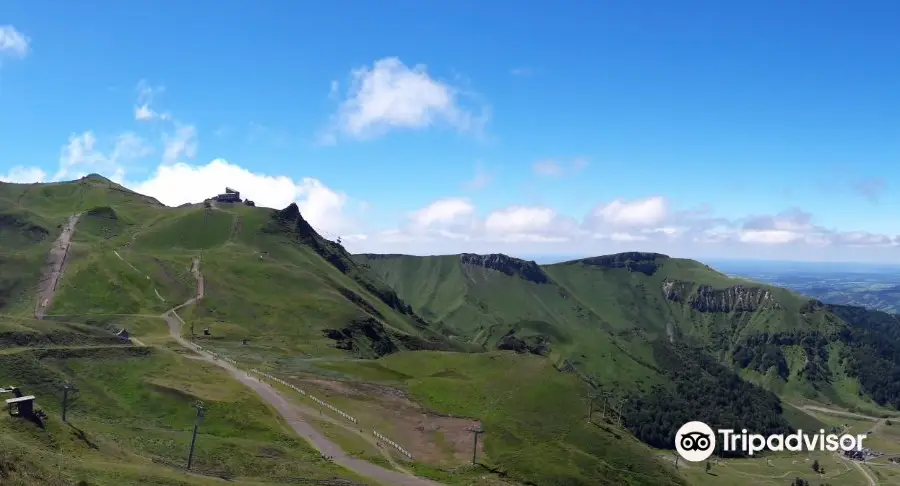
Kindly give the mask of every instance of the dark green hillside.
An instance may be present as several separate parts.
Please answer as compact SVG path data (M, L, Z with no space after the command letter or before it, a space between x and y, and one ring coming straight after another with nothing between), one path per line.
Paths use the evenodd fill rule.
M900 351L894 318L882 313L826 306L780 288L728 277L698 262L649 253L624 253L541 266L502 255L417 257L397 255L358 255L357 259L374 270L423 316L440 321L462 337L488 349L509 349L548 356L564 368L629 398L629 424L635 434L653 445L668 446L677 425L692 415L723 426L735 423L731 406L760 429L774 431L789 427L775 398L745 380L793 400L813 399L843 407L897 405ZM705 403L701 397L718 393L716 402ZM742 398L751 397L749 409L743 409Z

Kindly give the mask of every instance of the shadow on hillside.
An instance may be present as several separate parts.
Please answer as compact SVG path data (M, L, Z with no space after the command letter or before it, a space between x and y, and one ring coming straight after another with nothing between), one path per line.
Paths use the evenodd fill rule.
M497 466L490 466L482 462L476 461L475 465L479 466L489 473L495 474L502 478L506 478L508 474L506 470L501 467ZM525 485L530 484L526 482Z
M612 435L617 439L622 439L622 435L610 425L608 421L600 422L593 420L588 420L588 422L598 428L603 430L608 433Z
M44 420L45 416L39 413L32 413L21 417L33 423L43 430L46 426Z
M67 425L72 429L72 434L77 438L86 444L90 448L95 450L99 450L99 446L92 442L86 435L84 431L68 422Z

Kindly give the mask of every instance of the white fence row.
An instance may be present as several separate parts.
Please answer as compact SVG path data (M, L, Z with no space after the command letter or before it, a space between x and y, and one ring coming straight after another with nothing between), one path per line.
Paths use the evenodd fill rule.
M251 371L260 375L270 380L274 381L290 388L306 396L318 404L330 410L355 424L358 423L357 419L339 409L308 393L302 389L279 378L252 368Z
M318 404L330 410L355 424L358 424L358 420L339 409L298 387L272 375L252 368L250 372L255 373L269 380L274 381L288 387L301 394L309 398ZM408 458L412 460L412 455L404 448L377 431L373 430L373 435L377 438L393 447ZM237 363L232 359L219 355L216 353L208 350L204 350L202 346L192 342L191 344L198 350L204 352L237 366Z
M218 354L212 351L206 350L201 346L197 344L192 342L191 344L198 350L206 353L212 356L217 359L220 359L229 363L233 365L237 366L237 362L232 359Z
M412 459L412 455L406 450L401 446L373 429L373 435L377 438L392 446L393 447L410 459Z

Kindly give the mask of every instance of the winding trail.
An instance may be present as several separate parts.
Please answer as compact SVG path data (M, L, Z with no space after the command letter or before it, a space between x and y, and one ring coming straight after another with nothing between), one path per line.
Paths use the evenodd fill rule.
M247 372L243 371L223 360L214 359L205 353L200 353L186 340L181 335L181 329L184 322L177 313L178 310L203 298L204 286L203 279L200 269L200 258L195 258L192 263L191 271L197 280L197 296L166 312L162 316L167 323L170 335L179 345L199 355L201 360L214 364L226 370L238 381L256 392L263 400L272 405L298 435L306 439L323 454L331 457L334 462L362 476L379 482L387 486L443 486L442 483L386 469L372 463L348 455L344 450L321 433L304 420L298 406L287 399L275 388L252 377Z
M58 284L67 262L72 237L81 214L71 215L63 226L62 231L50 251L39 285L37 296L37 301L34 315L36 319L42 320L53 299Z
M802 405L784 402L805 413L815 417L814 412L836 415L866 420L870 420L875 422L872 431L874 434L875 429L887 419L882 417L882 419L852 412L811 405ZM843 462L852 464L867 479L869 486L877 486L878 482L873 477L867 469L858 461L846 457L839 453L835 453L835 456Z

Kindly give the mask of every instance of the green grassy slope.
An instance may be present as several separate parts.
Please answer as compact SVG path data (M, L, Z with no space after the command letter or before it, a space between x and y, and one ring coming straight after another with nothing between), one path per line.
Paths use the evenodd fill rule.
M513 478L537 484L553 485L634 484L677 484L681 483L670 469L659 464L644 446L599 420L597 425L585 421L585 386L573 376L560 374L545 361L531 356L506 353L471 356L445 353L418 357L414 352L387 357L383 364L389 368L411 375L410 390L426 404L446 413L481 418L485 430L495 438L485 442L489 456L513 474Z
M322 353L352 353L362 356L375 356L398 350L436 346L444 348L442 337L417 316L392 291L355 264L341 247L320 237L301 217L295 204L282 211L238 205L223 204L210 208L191 206L168 209L152 199L131 192L95 175L76 182L43 185L0 184L0 313L24 316L32 313L36 300L34 292L44 260L64 221L74 213L81 213L65 271L50 311L50 315L77 316L105 314L157 314L187 299L194 291L194 280L190 272L191 260L200 256L208 294L201 305L191 309L188 316L196 326L210 327L218 345L233 348L248 338L252 344L247 350L261 360Z
M50 416L40 425L4 413L0 418L0 480L5 484L73 484L79 481L94 485L146 484L211 484L219 477L239 482L286 482L298 477L323 479L357 479L320 458L308 444L288 433L272 411L253 393L226 377L220 369L175 355L167 351L110 345L102 347L34 350L22 350L0 356L0 382L20 386L23 392L37 396L38 406ZM198 436L192 476L180 473L186 459L195 413L191 405L200 399L208 411ZM61 383L69 381L79 388L70 398L67 423L61 422Z
M438 412L480 419L490 431L484 440L489 465L515 479L539 485L624 484L678 484L678 477L636 437L653 446L669 447L675 428L688 419L701 419L715 426L743 425L763 433L809 424L809 418L783 407L772 391L794 400L811 398L844 406L877 408L900 404L900 334L893 318L818 304L773 287L728 278L699 263L650 254L623 254L544 266L499 255L459 255L436 257L349 255L341 246L318 235L293 204L281 210L224 204L170 208L94 176L70 183L0 186L0 379L22 377L43 396L57 393L51 385L67 378L81 380L84 416L85 432L129 452L121 468L165 482L187 420L178 412L197 397L216 405L223 421L209 430L210 455L204 472L272 482L295 473L264 465L299 462L309 450L289 443L280 452L262 451L263 444L284 444L271 417L250 400L231 397L240 387L169 351L164 330L155 332L156 316L195 295L192 261L199 258L206 298L181 312L200 342L243 363L274 370L311 369L322 359L346 369L373 370L358 363L370 363L399 379L415 399ZM63 276L45 321L30 321L42 266L67 217L81 213ZM625 429L585 422L585 394L598 392L596 386L613 393L609 407L623 412ZM113 332L122 327L140 331L154 349L126 349L116 343ZM31 449L58 458L61 450L45 445L21 450L11 463L44 475L48 469L28 459ZM312 478L339 472L307 461ZM128 429L120 409L139 417L137 430ZM94 471L68 465L69 480ZM242 456L242 461L225 464L226 451ZM238 418L256 411L263 424ZM60 429L50 429L52 446ZM97 454L84 464L103 462Z
M339 362L323 365L353 377L380 382L401 388L430 410L445 416L478 418L483 426L486 458L478 458L489 469L505 472L508 478L528 484L548 485L624 485L637 484L668 485L683 484L672 467L662 464L650 449L633 438L625 431L602 419L598 411L593 423L587 421L588 404L585 398L589 388L572 374L558 373L547 360L533 355L499 352L473 354L417 351L396 353L373 362ZM454 476L445 473L434 477L446 480Z
M510 349L543 355L628 400L629 427L640 437L654 445L665 446L679 424L703 416L709 422L733 425L734 415L721 404L731 400L737 410L747 400L753 403L741 416L767 430L775 431L799 422L796 414L784 413L774 395L747 384L746 380L793 401L816 400L847 408L877 409L900 404L900 389L890 384L890 377L900 376L900 342L889 315L824 305L776 287L728 277L696 261L672 258L657 254L625 253L542 266L501 255L478 256L462 255L419 257L399 255L358 255L354 258L381 276L419 313L440 320L453 332L488 349ZM723 403L698 405L706 393L724 395ZM733 381L736 373L746 381ZM648 430L644 423L655 422Z
M488 349L518 349L547 355L557 363L569 360L585 372L597 376L599 380L624 388L640 385L652 385L656 377L649 348L620 333L627 328L586 306L567 289L553 281L535 264L528 265L504 256L487 266L461 262L461 255L426 257L390 255L362 255L355 257L379 275L422 315L437 319L461 339L470 341ZM611 361L617 363L615 368L608 366Z
M3 457L2 483L58 480L68 485L86 477L90 484L207 484L211 475L256 482L313 480L352 475L327 463L275 419L276 415L245 389L209 367L164 351L122 348L114 333L123 326L133 332L166 325L157 316L194 295L196 282L190 270L192 260L200 256L206 284L206 300L184 313L192 325L212 327L215 348L241 350L231 355L246 362L310 355L374 355L424 345L437 338L390 291L357 268L341 248L321 239L310 227L302 236L297 230L299 211L289 227L274 221L275 210L242 206L169 208L94 176L77 181L46 185L0 184L0 382L9 381L38 396L41 408L58 413L59 383L68 378L82 388L72 420L102 450L57 448L69 434L52 416L45 431L29 432L35 440L22 440ZM68 216L81 214L53 303L44 321L32 320L37 287L47 255ZM190 404L199 397L211 408L199 442L206 445L197 459L194 480L172 467L183 462L193 416ZM14 434L29 430L14 420L0 427L5 441L17 441ZM151 340L164 345L164 330ZM243 338L250 338L251 346L239 346ZM116 448L125 452L107 457Z

